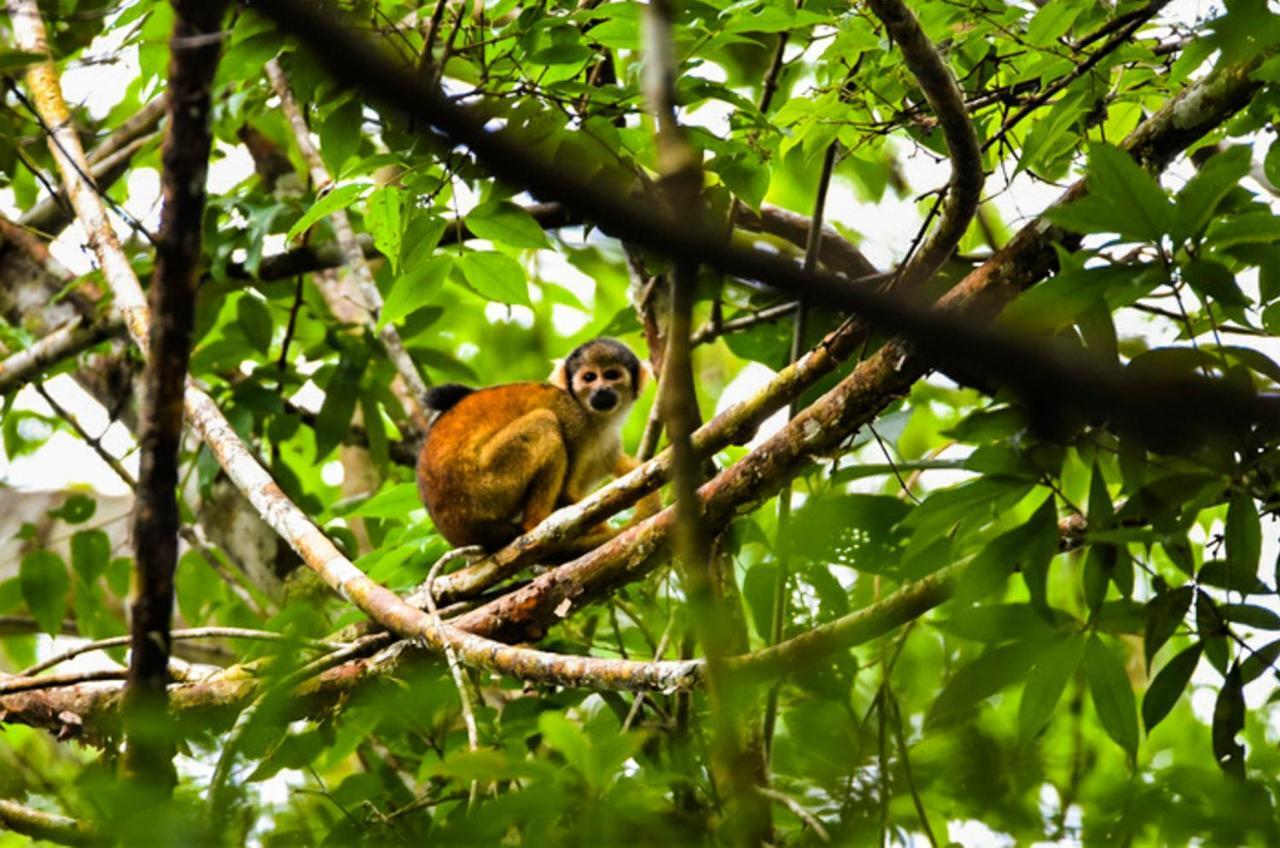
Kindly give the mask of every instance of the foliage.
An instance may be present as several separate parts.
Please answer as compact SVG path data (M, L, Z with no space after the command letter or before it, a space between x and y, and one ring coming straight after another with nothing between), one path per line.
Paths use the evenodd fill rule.
M975 839L1144 844L1276 844L1278 636L1275 432L1170 456L1097 422L1052 436L1020 403L935 376L921 381L832 457L817 457L796 482L796 512L783 528L774 498L734 518L720 542L738 585L750 650L768 645L777 608L784 638L807 632L956 563L968 564L952 601L883 637L796 671L781 682L769 760L772 786L820 820L839 844ZM248 7L230 16L215 96L216 157L242 156L249 134L291 163L286 177L265 168L209 195L192 373L267 463L274 478L381 585L408 592L446 548L417 501L412 469L392 448L417 436L377 331L392 325L430 383L542 380L552 359L603 333L645 350L623 247L588 227L543 228L519 187L498 182L463 148L330 80L316 59ZM991 197L942 276L953 282L1011 236L993 187L1008 177L1010 194L1083 176L1089 193L1046 213L1066 231L1054 275L1019 295L998 321L1149 375L1206 374L1258 393L1276 392L1280 371L1263 343L1280 332L1280 219L1252 164L1280 185L1280 146L1262 142L1280 112L1280 19L1259 0L1237 0L1211 20L1155 25L1102 50L1147 4L922 0L910 4L962 86L983 150ZM469 750L454 678L435 660L416 660L335 700L268 699L240 741L233 840L248 834L265 844L701 842L721 832L722 798L712 780L704 695L555 689L473 672L468 692L479 722L481 749ZM855 244L878 208L911 201L926 221L939 188L912 173L921 157L946 157L942 135L900 53L861 3L708 0L680 4L675 31L680 112L705 163L707 206L723 218L734 204L811 213L824 150L839 145L829 223ZM644 113L642 5L448 3L432 49L449 91L543 155L618 193L636 191L657 169L651 118ZM209 775L235 716L228 709L197 712L184 729L183 779L168 817L112 780L117 738L99 749L7 724L0 740L4 795L157 839L194 839ZM124 634L131 562L95 523L93 498L71 494L57 511L68 545L24 528L25 556L2 572L0 613L33 619L34 633ZM164 89L173 16L167 3L43 3L60 69L86 62L108 43L139 58L122 99L107 111L91 100L74 115L87 134L106 134ZM350 604L297 570L285 590L226 579L237 563L188 551L175 580L181 626L255 627L320 640L357 620ZM684 656L693 640L678 579L663 569L566 618L539 646L550 651L641 658ZM1195 78L1249 61L1260 91L1164 177L1143 169L1118 142ZM369 236L384 307L376 326L334 316L313 276L270 278L268 259L289 248L331 244L337 209ZM749 365L783 365L792 337L786 317L729 334L694 352L703 419ZM55 169L33 115L13 96L0 116L0 179L20 210L33 207ZM375 0L353 5L363 30L406 65L420 65L432 4ZM335 184L312 186L262 66L276 58L288 74ZM784 294L703 273L697 317L741 318L787 300ZM294 642L226 643L250 673L277 681L314 656ZM9 395L3 425L6 456L39 451L58 421L17 407ZM191 521L221 482L207 448L184 453ZM789 806L773 807L778 843L806 845L819 837ZM32 665L38 645L28 631L0 638L8 672ZM337 485L352 440L364 444L371 490ZM762 86L784 33L778 96L762 111ZM806 348L843 317L813 309ZM143 276L155 261L150 244L134 237L127 248ZM160 171L158 142L133 155L132 171ZM32 341L16 313L2 339L10 351ZM629 419L624 442L638 443L652 393ZM901 259L913 233L866 248ZM3 49L0 70L19 70L31 57ZM789 254L801 250L779 238L738 232ZM135 184L124 179L107 191L125 205ZM784 599L776 599L782 561L793 573ZM1016 121L1021 107L1048 90L1057 93ZM92 275L77 288L101 294Z

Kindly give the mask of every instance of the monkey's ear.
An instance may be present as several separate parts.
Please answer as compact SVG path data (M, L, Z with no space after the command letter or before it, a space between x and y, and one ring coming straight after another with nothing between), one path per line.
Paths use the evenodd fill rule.
M646 360L641 359L636 373L634 393L637 397L641 394L650 380L654 379L654 374L650 363Z
M569 377L564 359L557 359L553 361L554 368L548 378L548 382L558 387L567 391L569 390Z

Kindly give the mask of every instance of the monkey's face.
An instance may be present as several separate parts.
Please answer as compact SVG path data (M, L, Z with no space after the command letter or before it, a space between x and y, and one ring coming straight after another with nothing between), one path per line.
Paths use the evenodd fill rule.
M626 346L610 339L597 339L579 347L568 356L563 365L563 385L587 411L595 415L607 418L624 413L635 401L639 388L640 362Z

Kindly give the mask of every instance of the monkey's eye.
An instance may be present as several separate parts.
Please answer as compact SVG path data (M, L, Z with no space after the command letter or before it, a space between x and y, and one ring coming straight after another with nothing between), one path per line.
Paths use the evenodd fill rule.
M603 372L604 379L613 381L621 378L621 372L617 369L609 369Z
M587 383L591 383L595 381L597 375L593 372L587 372L582 375L583 382Z

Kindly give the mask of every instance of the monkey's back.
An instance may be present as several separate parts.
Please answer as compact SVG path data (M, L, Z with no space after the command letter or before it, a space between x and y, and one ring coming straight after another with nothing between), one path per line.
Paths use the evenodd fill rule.
M562 429L590 426L587 414L567 392L553 384L528 382L508 384L477 390L461 398L432 423L419 458L418 477L420 493L438 529L450 540L471 538L478 529L472 525L479 521L487 525L496 520L506 524L506 517L491 516L482 491L477 490L481 452L498 432L529 413L542 409L553 410ZM509 531L490 526L483 534L506 536ZM566 442L573 443L575 434L564 432ZM456 541L455 544L467 544L471 541ZM443 493L454 493L447 499Z

